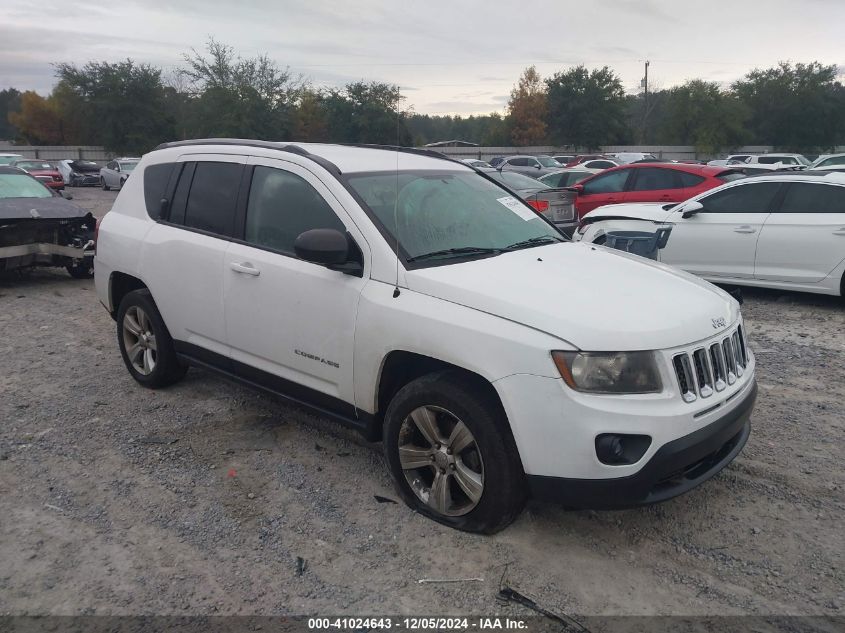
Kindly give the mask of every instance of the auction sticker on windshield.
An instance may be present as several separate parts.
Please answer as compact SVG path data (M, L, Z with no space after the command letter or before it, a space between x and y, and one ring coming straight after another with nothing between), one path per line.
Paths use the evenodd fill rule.
M508 208L518 215L524 220L528 221L536 218L537 216L535 212L534 212L517 199L512 196L507 196L496 199L499 203Z

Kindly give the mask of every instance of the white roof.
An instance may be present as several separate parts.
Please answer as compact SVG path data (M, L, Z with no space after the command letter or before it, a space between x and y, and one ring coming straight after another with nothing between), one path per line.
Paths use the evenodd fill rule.
M800 182L817 182L841 184L845 185L845 173L841 172L831 172L824 174L810 174L800 171L788 172L788 175L765 175L753 176L754 181L762 181L781 182L785 180Z

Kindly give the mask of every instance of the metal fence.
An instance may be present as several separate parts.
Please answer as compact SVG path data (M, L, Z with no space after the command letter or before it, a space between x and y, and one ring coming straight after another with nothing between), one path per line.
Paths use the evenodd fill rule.
M108 152L103 146L25 146L0 143L0 153L8 153L19 154L26 158L31 158L47 160L84 159L101 162L110 160L114 157L114 153Z

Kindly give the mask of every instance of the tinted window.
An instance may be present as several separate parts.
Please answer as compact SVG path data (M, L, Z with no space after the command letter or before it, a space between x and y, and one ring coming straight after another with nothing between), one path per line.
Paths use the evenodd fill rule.
M636 178L632 190L635 191L649 191L679 188L681 186L674 170L669 169L647 168L643 168L636 171Z
M779 157L765 156L760 156L757 160L758 163L763 164L774 164L780 162L787 163L789 159Z
M507 186L514 189L534 189L532 190L542 189L544 184L538 180L519 173L503 171L491 175L502 182Z
M534 160L529 158L516 158L507 162L513 166L533 166L536 164Z
M144 171L144 194L147 212L151 218L156 219L160 218L161 206L161 201L165 196L168 183L175 163L165 163L161 164L149 165Z
M585 164L586 167L594 169L605 169L617 166L614 162L599 160L593 161L587 161Z
M566 186L563 184L566 180L567 173L562 173L560 174L551 174L544 176L539 179L541 182L550 187L557 187Z
M234 231L234 219L240 180L243 168L241 164L209 162L197 162L185 210L184 225L220 235L231 236Z
M623 191L629 172L628 170L619 170L598 176L585 183L583 193L588 194L615 193Z
M768 213L771 208L773 199L781 187L781 183L755 183L757 184L738 185L699 199L704 208L703 212L724 213Z
M779 210L782 213L840 213L845 214L845 187L824 184L794 183L789 187Z
M820 162L819 162L817 166L845 165L845 155L839 156L826 159Z
M294 242L300 234L311 229L328 228L345 232L346 228L325 200L312 186L299 176L283 170L258 166L253 173L246 219L245 241L287 253L294 254Z
M680 180L682 187L695 187L699 185L704 182L705 178L697 175L685 172L677 171L676 174Z

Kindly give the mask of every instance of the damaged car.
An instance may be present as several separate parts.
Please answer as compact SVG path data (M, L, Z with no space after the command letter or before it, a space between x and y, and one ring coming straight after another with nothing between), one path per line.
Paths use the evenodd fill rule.
M91 161L83 160L61 160L58 164L58 168L66 185L71 187L94 186L100 186L100 173L101 165Z
M0 272L39 266L65 267L73 278L87 278L92 276L96 224L96 220L92 214L71 203L61 195L52 191L32 176L16 168L0 166Z

